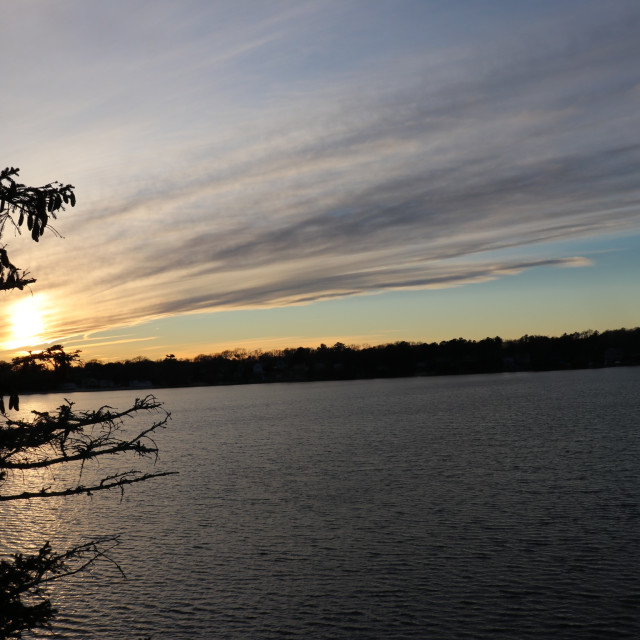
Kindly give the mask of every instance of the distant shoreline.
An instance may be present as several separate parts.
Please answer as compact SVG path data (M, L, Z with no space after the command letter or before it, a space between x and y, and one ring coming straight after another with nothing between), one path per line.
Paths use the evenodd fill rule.
M339 342L330 347L323 344L314 349L302 347L265 352L259 351L249 352L241 349L180 360L171 354L162 360L153 361L140 357L125 361L104 363L91 361L75 366L53 369L23 365L18 360L11 364L5 363L0 375L6 379L21 393L136 390L142 393L156 389L299 382L377 379L590 369L640 365L640 328L601 332L590 331L554 337L526 335L517 340L504 341L499 337L470 341L461 338L437 343L412 343L403 341L371 347L348 346Z

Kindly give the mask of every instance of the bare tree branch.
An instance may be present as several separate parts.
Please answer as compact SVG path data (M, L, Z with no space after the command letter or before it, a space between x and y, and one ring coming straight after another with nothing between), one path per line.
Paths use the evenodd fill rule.
M158 429L165 426L170 417L153 395L136 400L132 407L123 411L113 411L110 407L104 406L95 411L73 412L73 403L68 401L59 407L56 414L34 411L34 419L30 422L6 418L6 427L0 427L0 469L13 470L42 468L71 461L84 461L107 455L112 455L130 451L140 456L153 455L157 457L158 449L150 435ZM162 413L163 417L131 437L119 438L123 426L123 419L141 411Z
M150 473L141 475L134 477L123 477L132 474L136 474L141 473L136 471L129 471L118 475L115 480L110 481L106 477L98 483L87 487L80 485L62 490L51 490L48 488L44 488L38 492L30 492L26 491L19 494L7 495L0 495L0 502L15 500L22 500L36 498L64 497L84 494L91 495L95 492L115 488L123 488L124 486L148 480L154 478L172 475L177 475L177 472L170 472Z

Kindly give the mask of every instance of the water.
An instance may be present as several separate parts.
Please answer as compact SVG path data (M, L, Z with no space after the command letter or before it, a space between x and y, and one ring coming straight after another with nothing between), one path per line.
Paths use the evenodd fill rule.
M181 474L129 488L122 503L116 493L3 506L2 539L8 544L34 545L50 538L60 549L97 534L122 533L122 544L113 554L128 575L125 581L110 564L56 586L52 594L61 611L53 630L62 638L292 638L580 638L636 638L640 631L639 415L637 402L640 368L545 373L163 390L156 392L174 414L169 427L156 438L162 451L157 469L178 470ZM132 391L70 395L80 408L105 403L123 408L136 396ZM23 401L33 408L52 408L61 396L34 396Z

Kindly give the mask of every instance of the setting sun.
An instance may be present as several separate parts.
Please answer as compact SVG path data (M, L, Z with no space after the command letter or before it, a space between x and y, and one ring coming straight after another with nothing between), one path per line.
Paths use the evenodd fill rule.
M12 305L9 314L11 326L9 338L4 348L12 349L22 347L30 347L34 346L42 341L45 327L44 316L45 316L43 295L34 295L26 297Z

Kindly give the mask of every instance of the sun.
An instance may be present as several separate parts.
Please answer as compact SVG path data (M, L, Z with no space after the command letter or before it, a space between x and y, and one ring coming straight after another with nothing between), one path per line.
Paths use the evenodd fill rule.
M42 296L37 296L33 295L24 298L14 303L11 308L9 313L10 319L10 337L4 348L11 349L23 347L32 347L42 342L45 329L45 322L44 301Z

